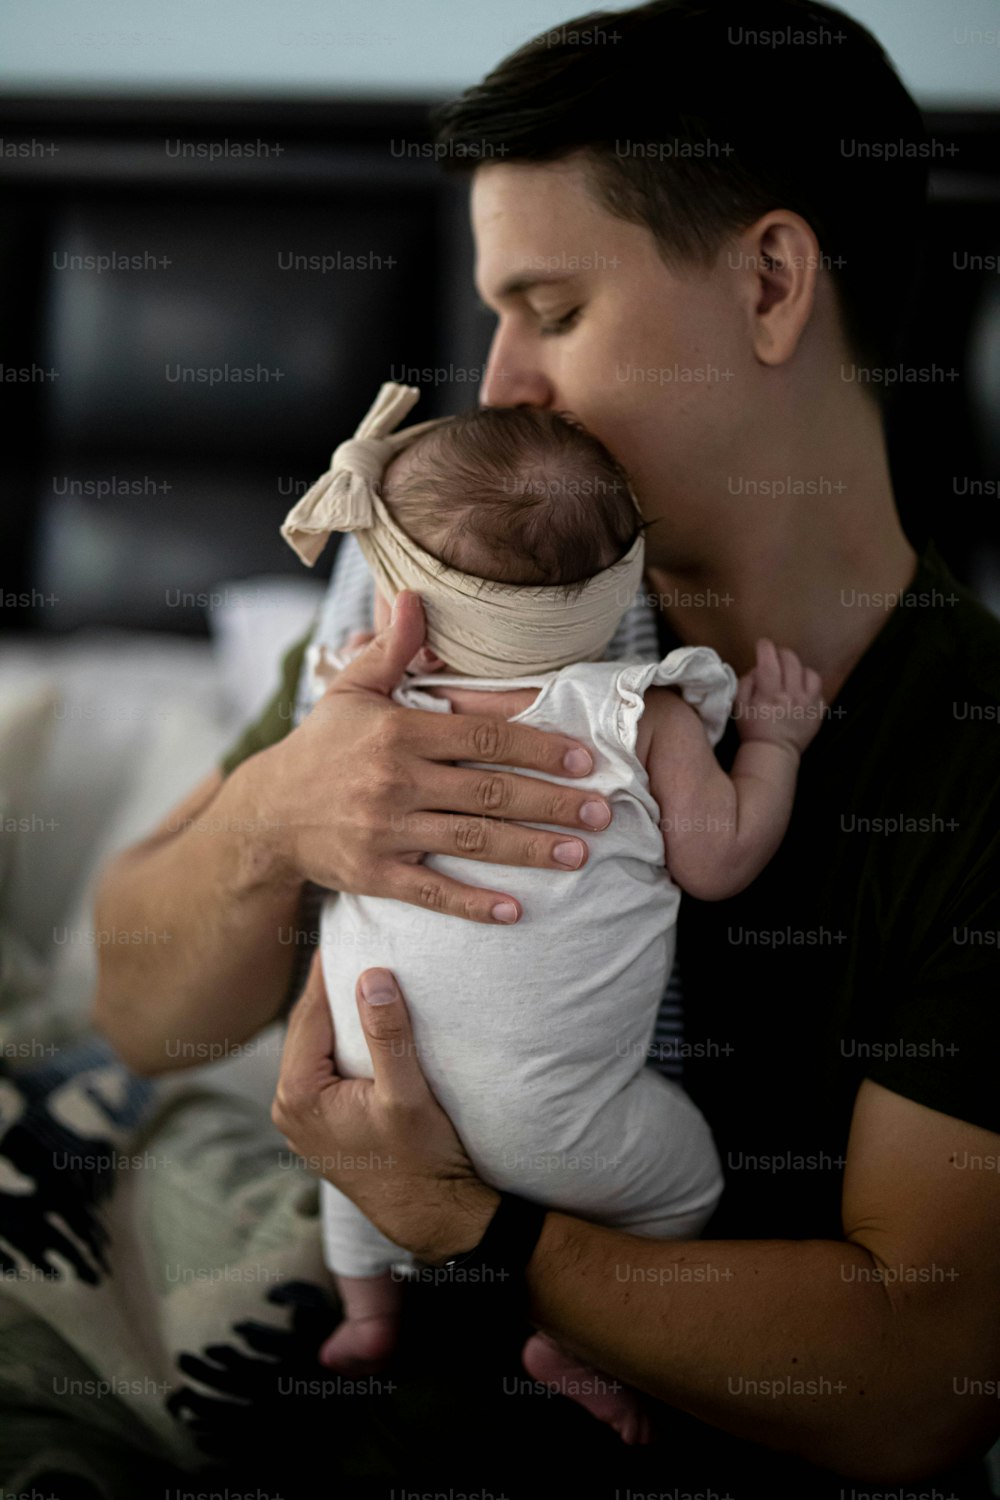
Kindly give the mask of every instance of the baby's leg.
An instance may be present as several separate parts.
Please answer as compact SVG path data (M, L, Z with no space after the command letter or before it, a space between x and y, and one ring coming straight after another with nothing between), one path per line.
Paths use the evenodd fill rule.
M371 1374L383 1369L396 1346L399 1328L401 1288L387 1271L379 1275L368 1277L336 1276L337 1287L344 1310L344 1318L320 1349L319 1358L324 1365L345 1374Z
M612 1097L584 1131L568 1142L559 1139L558 1130L526 1112L508 1112L507 1120L496 1119L493 1139L502 1143L502 1156L494 1147L488 1164L495 1170L494 1184L535 1197L547 1205L642 1236L661 1239L694 1237L702 1230L722 1191L721 1167L708 1124L684 1091L650 1068L643 1068L622 1092ZM541 1333L527 1341L521 1358L528 1373L613 1427L627 1444L648 1443L655 1439L650 1409L643 1394L579 1360ZM551 1150L539 1149L546 1138Z
M539 1382L577 1402L593 1415L613 1428L626 1444L645 1444L654 1441L653 1425L647 1408L640 1393L596 1368L583 1363L543 1333L537 1331L526 1343L522 1352L522 1360L527 1373Z
M477 1116L457 1126L479 1175L494 1186L543 1202L547 1207L636 1235L657 1239L694 1238L701 1232L716 1206L724 1188L721 1165L709 1125L683 1088L644 1066L622 1091L611 1096L581 1130L564 1103L573 1094L567 1081L550 1109L544 1099L530 1099L522 1109L511 1108L509 1092L501 1102L481 1090L476 1100Z
M382 1367L395 1347L403 1289L386 1267L398 1262L407 1265L413 1257L384 1237L349 1198L325 1179L319 1183L325 1263L332 1270L344 1311L344 1319L318 1351L319 1361L345 1374L373 1373Z

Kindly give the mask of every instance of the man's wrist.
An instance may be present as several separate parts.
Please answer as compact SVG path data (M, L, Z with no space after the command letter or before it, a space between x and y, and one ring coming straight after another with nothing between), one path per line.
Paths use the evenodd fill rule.
M291 867L283 841L285 826L273 806L269 793L271 764L270 747L250 757L232 772L223 787L226 803L223 814L236 841L239 857L238 888L251 889L265 886L276 890L284 886L290 891L300 890L304 882L302 876Z
M442 1267L449 1259L469 1253L480 1243L501 1201L499 1192L477 1177L456 1184L455 1213L433 1242L414 1252L426 1265Z

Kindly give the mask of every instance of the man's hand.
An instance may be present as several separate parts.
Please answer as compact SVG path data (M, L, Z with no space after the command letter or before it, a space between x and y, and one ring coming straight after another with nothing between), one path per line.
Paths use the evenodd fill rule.
M291 1012L271 1119L310 1169L343 1191L384 1235L430 1265L442 1264L447 1256L471 1249L480 1241L499 1202L499 1194L479 1179L450 1121L431 1092L417 1060L409 1016L399 988L389 970L374 968L361 973L355 996L373 1064L374 1080L338 1078L334 1061L334 1034L318 952L303 994Z
M524 821L592 831L607 827L611 816L607 802L595 793L540 778L455 766L460 761L526 768L550 777L586 776L594 769L590 751L570 737L484 716L428 713L394 704L390 695L424 641L425 627L419 594L405 590L397 596L393 621L339 674L303 724L245 764L251 800L258 809L271 864L287 880L307 880L336 891L387 897L483 923L514 922L522 915L519 901L509 894L467 885L420 865L425 854L443 854L501 863L563 870L580 868L587 858L587 845L579 839L524 825Z

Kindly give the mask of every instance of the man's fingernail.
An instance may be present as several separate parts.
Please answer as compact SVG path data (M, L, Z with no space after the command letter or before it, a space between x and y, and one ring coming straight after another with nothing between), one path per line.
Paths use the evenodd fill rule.
M565 754L563 762L564 768L572 774L581 774L589 772L593 766L592 758L586 750L579 748L574 748Z
M362 995L367 1002L374 1005L389 1003L397 999L397 992L391 981L383 976L371 976L362 981Z
M559 863L570 868L577 869L583 861L585 850L583 844L575 840L558 843L553 850L553 858Z
M518 916L516 907L513 903L507 902L499 902L492 909L492 915L497 922L504 923L512 923L516 921Z
M603 829L610 821L609 809L603 803L588 801L581 806L580 814L581 820L590 827L597 829Z

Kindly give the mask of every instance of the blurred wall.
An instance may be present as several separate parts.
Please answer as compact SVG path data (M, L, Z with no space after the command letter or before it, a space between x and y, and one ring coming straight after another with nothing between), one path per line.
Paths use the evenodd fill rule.
M291 96L321 93L369 97L448 93L468 85L529 37L593 9L625 9L621 4L600 5L583 0L406 0L20 0L4 0L0 8L0 91L11 93L92 92L96 93L185 92ZM847 0L841 7L875 32L918 101L925 106L990 107L1000 102L1000 6L993 0Z

